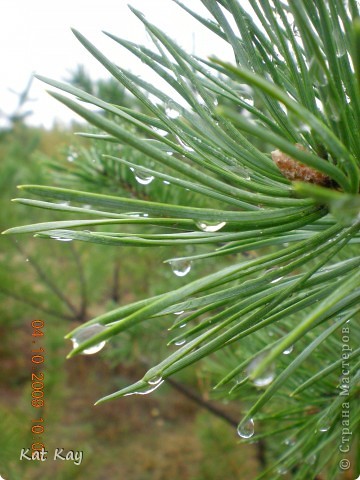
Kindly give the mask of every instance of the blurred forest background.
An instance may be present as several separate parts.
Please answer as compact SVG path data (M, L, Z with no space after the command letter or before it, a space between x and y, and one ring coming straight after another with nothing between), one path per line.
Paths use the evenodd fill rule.
M168 317L161 325L143 324L136 328L119 336L96 355L64 360L72 345L63 336L79 324L114 307L166 291L186 281L175 276L163 261L175 252L161 249L121 248L40 239L20 235L1 239L0 297L2 305L0 362L0 414L2 418L2 433L0 437L0 474L7 480L50 478L57 480L83 478L98 480L112 478L168 480L252 479L265 465L264 441L240 446L236 431L240 408L238 401L226 404L219 399L209 398L209 386L214 383L215 364L204 363L183 373L149 396L133 396L93 407L95 400L141 378L148 366L164 357L165 344L175 335L168 330L176 319ZM31 107L31 82L19 98L19 105L15 112L6 113L6 125L0 131L1 230L15 226L48 220L47 211L9 203L10 199L19 196L16 186L20 184L49 184L98 192L149 198L156 201L189 204L200 201L194 195L158 180L146 185L137 182L133 173L124 166L102 157L103 152L121 156L146 166L149 160L128 148L91 139L73 134L88 129L82 124L55 125L50 130L29 126L27 122ZM46 404L42 413L45 428L44 439L49 455L57 448L82 450L85 458L79 467L71 462L19 462L20 450L32 444L31 421L36 413L31 405L31 322L34 318L45 321L44 333L45 359L43 366ZM105 100L134 108L135 100L127 96L114 81L92 82L83 68L79 67L68 80ZM194 268L190 275L212 271L211 261ZM62 219L53 214L52 220Z

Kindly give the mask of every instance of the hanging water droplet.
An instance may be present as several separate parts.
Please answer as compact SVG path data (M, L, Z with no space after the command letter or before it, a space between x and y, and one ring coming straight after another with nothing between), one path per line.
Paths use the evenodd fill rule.
M168 185L170 185L170 182L166 180L165 181L164 179L163 184Z
M329 413L327 413L321 417L318 422L317 427L320 432L326 432L331 429L332 419Z
M340 32L339 30L335 30L334 35L334 39L336 47L336 55L339 59L340 58L345 55L346 52L345 35Z
M194 152L194 149L185 143L180 137L176 136L177 139L180 145L187 151L191 153Z
M294 348L294 347L295 346L291 345L282 352L284 355L288 355L291 354Z
M198 221L200 222L196 222L196 226L202 231L211 233L216 232L223 228L226 224L226 222L212 222Z
M193 310L184 312L181 312L181 313L175 320L172 328L185 328L187 325L188 317L192 315L196 312Z
M306 460L306 463L310 465L314 465L317 459L317 456L314 454L310 455Z
M137 391L125 394L124 396L137 395L146 395L154 391L161 386L164 382L164 380L160 380L157 384L151 386L150 388L139 391Z
M76 151L73 147L70 147L68 153L67 157L67 161L71 162L75 161L78 157L78 153Z
M167 105L166 104L165 112L167 116L171 119L175 119L179 117L180 115L178 108L173 101L169 101Z
M307 133L311 133L311 128L309 124L305 123L297 117L295 116L294 115L291 119L292 122L299 132L302 133L306 134Z
M320 99L316 98L315 101L316 105L318 110L322 113L324 112L324 105L322 101Z
M153 132L163 137L169 134L168 133L168 132L162 129L154 127L152 127Z
M192 263L191 261L184 259L177 259L169 262L171 266L173 273L177 276L181 277L185 276L190 272Z
M290 437L286 439L282 442L287 446L291 446L290 447L295 445L295 443L296 443L294 438Z
M266 370L256 377L252 379L253 384L258 387L264 387L270 384L274 380L275 376L275 364L272 363L266 367ZM247 367L246 371L249 377L251 377L253 373L257 368L259 364L263 361L266 355L264 352L253 359Z
M331 427L332 426L328 423L326 423L319 427L319 431L322 432L327 432Z
M196 100L199 105L206 106L206 103L201 94L196 90L193 91L195 92L193 92L195 96Z
M323 69L318 60L316 57L313 57L310 62L309 68L309 72L313 79L314 84L319 87L323 87L327 85L328 84L328 80L326 74Z
M252 418L250 418L244 423L245 422L240 422L237 428L237 432L240 437L245 438L251 438L254 434L254 422Z
M50 236L50 238L55 240L65 242L70 242L74 240L71 238L67 238L59 236Z
M229 166L228 169L244 179L248 181L251 181L251 177L249 171L246 169L238 165L232 165L234 166Z
M156 376L152 378L153 379L148 380L148 384L151 385L157 385L163 381L162 377L160 376Z
M277 469L277 473L280 475L286 475L288 473L288 469L287 468L283 466L279 466Z
M182 339L175 342L176 347L177 346L181 346L185 344L186 343L186 339Z
M335 122L339 122L341 118L341 111L339 107L339 105L336 99L334 99L332 95L328 95L326 105L329 112L329 115L331 119Z
M270 281L271 284L274 284L280 281L283 277L284 276L279 276ZM278 268L274 267L276 268L271 268L268 270L266 270L265 274L278 271Z
M78 347L82 343L88 340L94 336L106 330L106 326L96 323L98 324L93 324L85 327L77 331L71 339L74 349ZM100 351L105 345L107 341L101 341L101 342L93 346L87 348L80 353L88 355L94 354Z
M134 174L135 178L137 182L143 185L147 185L151 183L154 179L154 176L151 175L140 169L135 169L134 167L130 167L130 169Z

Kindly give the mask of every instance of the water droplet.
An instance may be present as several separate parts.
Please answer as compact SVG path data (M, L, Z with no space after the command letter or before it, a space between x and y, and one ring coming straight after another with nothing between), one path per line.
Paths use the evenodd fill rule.
M181 346L185 344L186 343L186 339L182 339L176 342L175 343L176 346Z
M50 236L50 238L55 240L65 242L70 242L74 240L71 238L67 238L59 236Z
M283 277L284 276L279 276L270 281L271 284L274 284L280 281ZM273 268L271 268L264 273L268 274L267 273L275 272L279 269L275 267Z
M212 232L210 233L216 232L223 228L226 224L226 222L212 222L198 221L200 222L196 222L196 226L201 230L205 232Z
M245 438L251 438L254 434L254 422L252 418L251 418L245 422L246 423L240 422L237 428L237 432L240 437Z
M206 106L206 102L205 101L201 95L197 90L194 90L194 93L196 100L198 103L199 104L205 107Z
M251 181L251 177L249 171L246 169L238 165L232 165L234 166L229 166L228 169L229 170L233 172L237 175L248 181Z
M78 153L76 151L73 147L70 147L67 156L67 161L71 162L75 161L78 157Z
M317 456L314 454L310 455L306 460L306 463L310 465L314 465L317 459Z
M148 384L151 385L156 385L163 381L162 377L160 376L156 376L152 378L153 379L148 380Z
M162 380L160 381L154 385L150 385L152 386L150 388L139 391L137 391L125 394L124 396L137 395L146 395L154 391L161 386L164 382L164 380Z
M336 55L339 59L340 58L345 55L346 52L345 35L340 32L337 30L335 30L334 35L334 39L336 47Z
M177 139L179 143L186 151L190 152L194 152L194 149L186 144L180 137L176 136Z
M153 132L159 135L164 137L164 136L168 135L168 132L162 129L154 127L152 127Z
M275 364L272 363L265 368L267 369L257 377L252 379L253 384L258 387L264 387L270 384L274 380L275 376ZM247 367L246 371L249 377L251 377L252 373L256 370L258 366L264 359L266 355L264 352L253 359Z
M287 468L283 466L279 466L277 469L277 473L280 475L286 475L288 473L288 469Z
M184 259L176 259L178 260L173 260L169 262L171 266L173 273L177 276L181 277L185 276L190 272L192 263L191 261Z
M326 105L329 112L329 115L331 119L335 122L339 122L341 118L341 110L339 105L335 98L334 100L333 95L328 95Z
M163 184L168 185L170 185L170 182L166 180L165 181L164 179Z
M282 352L284 355L288 355L291 354L294 348L294 347L295 346L291 345Z
M300 133L311 133L311 127L307 124L301 121L296 117L294 117L294 121L293 122L297 129Z
M82 343L88 340L94 336L106 330L106 326L96 323L98 324L93 324L83 328L75 333L71 339L73 344L74 349L78 347ZM88 355L94 354L100 351L105 345L107 341L101 341L100 343L87 348L80 353Z
M165 109L165 112L167 116L171 119L175 119L179 117L180 115L180 113L177 106L176 105L173 101L169 101Z
M285 439L283 443L287 446L294 446L295 444L296 443L294 438L290 437L290 438Z
M25 258L27 259L24 261L29 262L30 261L29 258Z
M135 178L137 181L139 183L143 185L147 185L151 183L154 179L154 176L150 175L144 171L140 169L136 169L132 167L130 167L130 169L134 174Z
M322 67L319 63L316 57L313 57L311 61L310 60L309 71L310 75L313 77L313 81L315 85L319 87L323 87L327 85L328 81L325 73Z
M274 284L275 283L279 282L283 277L284 276L280 276L280 277L273 279L270 283Z
M61 201L63 202L59 202L58 205L64 206L68 206L70 205L70 201Z
M329 430L330 430L332 422L332 418L330 414L328 413L324 414L319 420L317 424L317 429L321 432L326 432Z
M186 311L188 312L183 312L175 319L174 323L173 328L185 328L187 325L187 320L189 316L195 313L195 311Z
M184 310L176 312L173 313L176 315L180 315L184 313Z

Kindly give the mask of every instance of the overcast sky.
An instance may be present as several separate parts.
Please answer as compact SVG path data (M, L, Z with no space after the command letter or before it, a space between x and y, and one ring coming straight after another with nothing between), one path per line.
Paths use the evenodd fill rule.
M231 56L222 40L207 30L170 0L103 0L95 2L87 0L62 0L58 2L46 0L2 0L0 23L0 39L2 64L0 80L0 112L11 113L15 107L17 98L10 90L22 92L33 72L59 80L69 79L69 71L74 70L78 64L83 64L94 78L107 78L108 74L81 45L73 35L69 28L74 27L82 33L115 62L146 78L145 67L123 49L100 32L104 30L138 43L149 44L149 39L141 23L128 8L128 3L143 12L148 19L166 32L188 51L203 56L214 54L230 60ZM69 111L46 94L44 85L36 80L31 87L31 97L37 100L30 105L33 111L32 123L50 126L55 118L66 121L71 117ZM200 0L183 0L183 3L209 17Z

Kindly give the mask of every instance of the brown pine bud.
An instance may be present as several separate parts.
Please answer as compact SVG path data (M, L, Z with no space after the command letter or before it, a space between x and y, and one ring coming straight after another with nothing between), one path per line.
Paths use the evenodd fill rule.
M329 177L313 168L303 164L287 155L279 150L274 150L271 154L273 160L285 177L292 181L302 181L316 184L325 186L330 185L331 181ZM306 151L305 147L297 143L296 146L299 150Z

